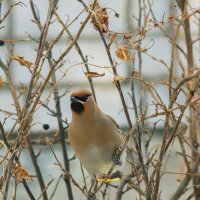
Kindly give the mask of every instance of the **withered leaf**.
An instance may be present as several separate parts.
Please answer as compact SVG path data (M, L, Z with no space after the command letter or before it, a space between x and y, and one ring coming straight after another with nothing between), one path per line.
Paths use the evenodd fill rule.
M13 59L19 62L20 64L20 65L28 67L32 67L33 63L28 61L24 59L24 57L13 55L12 54L12 59Z
M105 73L100 73L102 74L95 72L85 72L85 76L88 78L94 78L101 77L105 75Z
M122 60L125 61L129 61L133 60L133 56L132 58L129 54L128 48L120 46L118 46L117 50L115 52L116 56Z
M108 32L108 25L109 23L108 18L109 20L108 14L106 8L101 7L101 5L97 2L96 2L90 6L91 21L97 31L98 28L104 33Z
M27 169L20 166L19 165L18 163L15 163L15 165L13 169L13 174L16 180L20 181L25 180L32 180L32 178L29 174Z

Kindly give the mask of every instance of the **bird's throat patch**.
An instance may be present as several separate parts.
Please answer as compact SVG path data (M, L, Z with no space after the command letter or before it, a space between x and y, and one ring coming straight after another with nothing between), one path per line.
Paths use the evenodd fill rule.
M82 103L80 102L71 102L71 109L75 112L79 114L80 114L84 111L84 107Z

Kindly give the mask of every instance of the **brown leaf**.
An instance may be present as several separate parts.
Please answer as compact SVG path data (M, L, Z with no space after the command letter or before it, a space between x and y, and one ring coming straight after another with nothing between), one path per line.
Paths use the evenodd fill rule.
M13 55L12 58L13 59L19 62L20 64L20 65L28 67L32 67L33 63L28 61L24 59L24 57Z
M26 180L32 180L32 178L29 174L27 169L20 166L19 165L17 162L14 167L13 172L15 179L19 181Z
M108 18L109 20L108 14L106 8L101 7L101 5L97 2L95 3L90 6L91 20L91 21L97 31L98 28L100 28L103 33L109 32L108 31L108 25L109 23Z
M0 87L2 87L4 82L3 79L2 75L1 77L0 75Z
M86 77L89 78L94 78L101 77L105 75L105 73L100 73L102 74L95 72L85 72Z
M126 47L118 46L117 50L115 52L116 56L122 60L124 61L128 61L133 60L133 57L130 56L129 53L128 49Z

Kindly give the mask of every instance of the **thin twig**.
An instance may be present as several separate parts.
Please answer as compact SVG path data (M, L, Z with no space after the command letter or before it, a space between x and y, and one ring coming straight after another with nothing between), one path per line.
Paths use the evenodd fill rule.
M131 129L132 127L132 125L129 113L128 112L128 111L124 97L122 90L121 85L118 79L116 82L116 86L118 90L122 103L125 114L129 128ZM115 65L110 52L109 47L100 28L98 27L97 26L98 30L98 31L105 47L110 63L111 64L114 75L115 76L119 75L117 73L116 65Z
M51 200L54 196L57 189L59 185L60 181L62 177L62 175L60 175L58 181L57 181L53 191L49 198L49 200Z

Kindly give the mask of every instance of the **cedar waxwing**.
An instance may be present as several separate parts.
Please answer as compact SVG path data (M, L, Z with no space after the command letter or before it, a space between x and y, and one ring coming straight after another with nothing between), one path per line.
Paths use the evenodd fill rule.
M70 98L71 104L72 116L72 120L69 126L68 131L68 135L70 143L75 152L83 165L91 176L93 178L94 176L98 178L107 174L113 164L119 165L123 165L125 161L126 153L124 152L122 153L121 158L117 156L117 151L119 154L119 150L125 142L125 139L118 128L116 122L109 116L103 113L99 108L94 100L91 92L86 90L79 90L72 93Z

